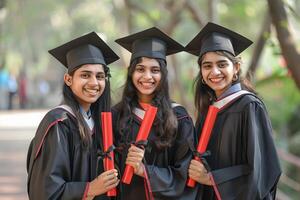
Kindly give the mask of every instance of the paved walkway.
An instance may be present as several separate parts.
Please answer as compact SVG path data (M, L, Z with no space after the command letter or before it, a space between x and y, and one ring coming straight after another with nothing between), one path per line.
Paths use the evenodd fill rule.
M45 110L41 110L21 111L15 110L17 111L0 111L0 200L27 200L26 183L27 176L26 167L26 161L27 151L30 141L34 135L37 127L40 121L46 112Z

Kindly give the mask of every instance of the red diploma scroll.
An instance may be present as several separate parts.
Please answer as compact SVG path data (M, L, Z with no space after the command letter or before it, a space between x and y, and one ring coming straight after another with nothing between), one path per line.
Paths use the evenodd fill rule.
M145 115L136 138L136 142L143 140L147 140L149 134L155 117L156 116L157 108L152 106L148 106L150 107L146 110ZM122 182L126 184L130 184L133 174L134 170L132 166L128 165L127 164L122 178Z
M103 151L106 152L108 151L111 146L112 148L113 142L112 123L112 116L111 112L103 112L101 113L102 127L103 145ZM114 154L112 150L108 155L110 156L108 158L107 155L104 159L104 169L105 171L109 170L114 169ZM116 188L113 188L107 192L107 196L116 196Z
M209 107L205 122L202 130L201 135L199 139L197 150L200 154L203 154L206 150L210 137L215 121L217 114L219 110L217 107L211 105ZM189 178L187 184L187 186L191 187L195 187L195 182L193 179ZM198 157L193 158L199 161L200 161L200 158Z

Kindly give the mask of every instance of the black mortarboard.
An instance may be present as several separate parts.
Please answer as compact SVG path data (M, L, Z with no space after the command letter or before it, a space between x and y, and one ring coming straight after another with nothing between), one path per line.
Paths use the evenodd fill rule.
M157 28L153 27L143 31L115 40L117 43L132 53L130 62L131 61L139 57L159 58L166 60L166 56L185 50L183 46L171 38L166 34Z
M119 59L119 58L114 52L94 31L83 36L77 38L73 40L51 50L48 52L53 56L65 66L70 71L84 64L98 64L107 65Z
M241 35L226 28L216 24L209 22L200 31L185 48L186 51L194 55L201 57L204 53L212 51L217 51L219 50L228 52L235 56L239 54L251 45L253 42Z

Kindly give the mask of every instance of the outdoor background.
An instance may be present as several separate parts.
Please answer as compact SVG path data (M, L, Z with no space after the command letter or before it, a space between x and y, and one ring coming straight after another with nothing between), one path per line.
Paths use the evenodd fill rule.
M62 79L65 68L48 54L48 50L77 37L92 31L97 32L122 58L111 66L111 77L113 99L116 103L120 98L130 54L115 43L115 39L153 26L157 26L185 46L200 30L209 21L215 22L239 32L254 41L253 45L242 54L244 75L251 78L259 94L266 104L271 118L274 130L274 136L283 171L280 181L277 198L283 200L300 199L300 48L300 0L0 0L0 200L28 199L26 193L26 156L29 143L35 133L36 127L46 111L60 102L61 96ZM195 111L193 101L193 81L198 72L197 57L183 52L168 58L169 79L172 98L187 108L190 114L194 117Z

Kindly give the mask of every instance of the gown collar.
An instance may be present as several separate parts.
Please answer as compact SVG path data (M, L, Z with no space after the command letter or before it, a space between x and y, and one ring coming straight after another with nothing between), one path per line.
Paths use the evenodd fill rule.
M221 98L222 99L228 96L241 90L242 90L241 85L240 83L237 83L233 85L229 88L223 93L221 94L217 100L218 102Z
M85 121L89 127L91 131L93 130L94 126L94 122L91 111L89 108L88 112L85 112L83 108L80 106L80 112L82 115Z

